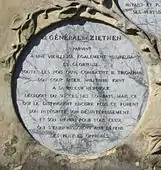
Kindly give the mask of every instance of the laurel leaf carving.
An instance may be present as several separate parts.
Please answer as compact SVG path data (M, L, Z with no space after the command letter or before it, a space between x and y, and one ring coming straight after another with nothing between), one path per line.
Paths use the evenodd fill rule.
M68 7L64 9L60 12L59 17L59 18L64 19L64 18L68 18L72 17L76 15L78 10L76 7Z

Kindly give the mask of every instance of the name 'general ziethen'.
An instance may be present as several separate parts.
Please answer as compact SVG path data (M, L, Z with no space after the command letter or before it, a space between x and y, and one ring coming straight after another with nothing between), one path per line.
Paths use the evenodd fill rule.
M56 35L48 35L44 37L43 36L43 40L57 40L72 41L118 41L122 40L122 36L120 35L93 35L89 34L85 35L74 35L62 34L64 35L60 34L62 35L58 34L54 34Z

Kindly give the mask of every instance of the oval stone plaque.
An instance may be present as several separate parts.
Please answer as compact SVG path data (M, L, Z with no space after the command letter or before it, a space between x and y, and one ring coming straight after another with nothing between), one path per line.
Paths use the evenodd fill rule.
M142 59L133 47L131 43L119 30L103 24L83 20L81 21L73 21L60 23L45 30L26 47L17 64L12 81L13 87L13 99L15 107L26 127L32 136L43 145L59 153L78 155L88 155L100 153L117 145L122 140L126 138L132 131L141 116L147 102L148 90L148 83L145 65Z
M161 34L161 1L159 0L135 0L131 1L127 0L121 1L123 0L119 0L119 3L120 7L127 17L140 27L146 31L155 35L157 34Z

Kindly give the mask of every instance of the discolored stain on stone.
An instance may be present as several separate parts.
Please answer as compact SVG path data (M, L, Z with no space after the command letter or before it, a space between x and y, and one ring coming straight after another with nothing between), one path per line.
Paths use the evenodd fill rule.
M41 156L41 154L39 153L34 153L28 157L25 162L22 166L22 169L20 170L69 170L68 166L68 162L66 161L65 160L65 164L60 163L55 161L55 158L54 158L50 156Z
M6 142L5 145L5 149L3 150L5 150L3 154L5 156L13 156L16 152L16 147L14 147L11 143L13 142L9 143L11 142Z
M140 170L140 167L136 165L136 162L138 162L139 158L136 157L133 150L127 145L123 145L117 148L116 147L116 152L111 155L103 157L104 158L99 158L96 163L93 170Z
M127 144L123 145L117 148L116 152L116 156L119 161L122 162L129 162L134 161L132 162L137 162L137 159L135 155L133 150L127 145L125 145Z
M9 74L5 74L4 77L4 81L9 82L11 81L11 75Z
M19 143L18 142L18 137L17 136L13 136L13 138L11 140L11 145Z
M0 170L10 170L8 168L3 166L4 165L0 165Z

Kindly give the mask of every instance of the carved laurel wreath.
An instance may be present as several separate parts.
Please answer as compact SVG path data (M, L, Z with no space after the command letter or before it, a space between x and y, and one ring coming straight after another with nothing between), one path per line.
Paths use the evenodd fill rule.
M131 40L138 50L140 54L144 57L147 64L152 68L155 73L155 82L157 85L161 85L161 61L156 38L150 35L148 35L137 26L133 23L127 18L125 16L120 10L115 0L106 0L106 2L101 0L66 0L62 6L57 4L47 8L40 7L33 12L27 14L23 21L19 18L15 18L12 24L12 28L16 33L17 37L17 41L12 45L12 49L10 53L4 57L0 58L1 67L5 68L6 71L11 74L18 58L25 45L29 42L30 38L37 34L38 32L52 24L64 20L72 18L77 18L94 19L98 21L112 26L118 29L126 36ZM151 138L150 145L151 146L150 151L152 154L157 152L160 150L161 146L159 143L160 142L160 136L153 136L149 134ZM105 5L109 3L112 6ZM154 140L157 138L159 140Z

